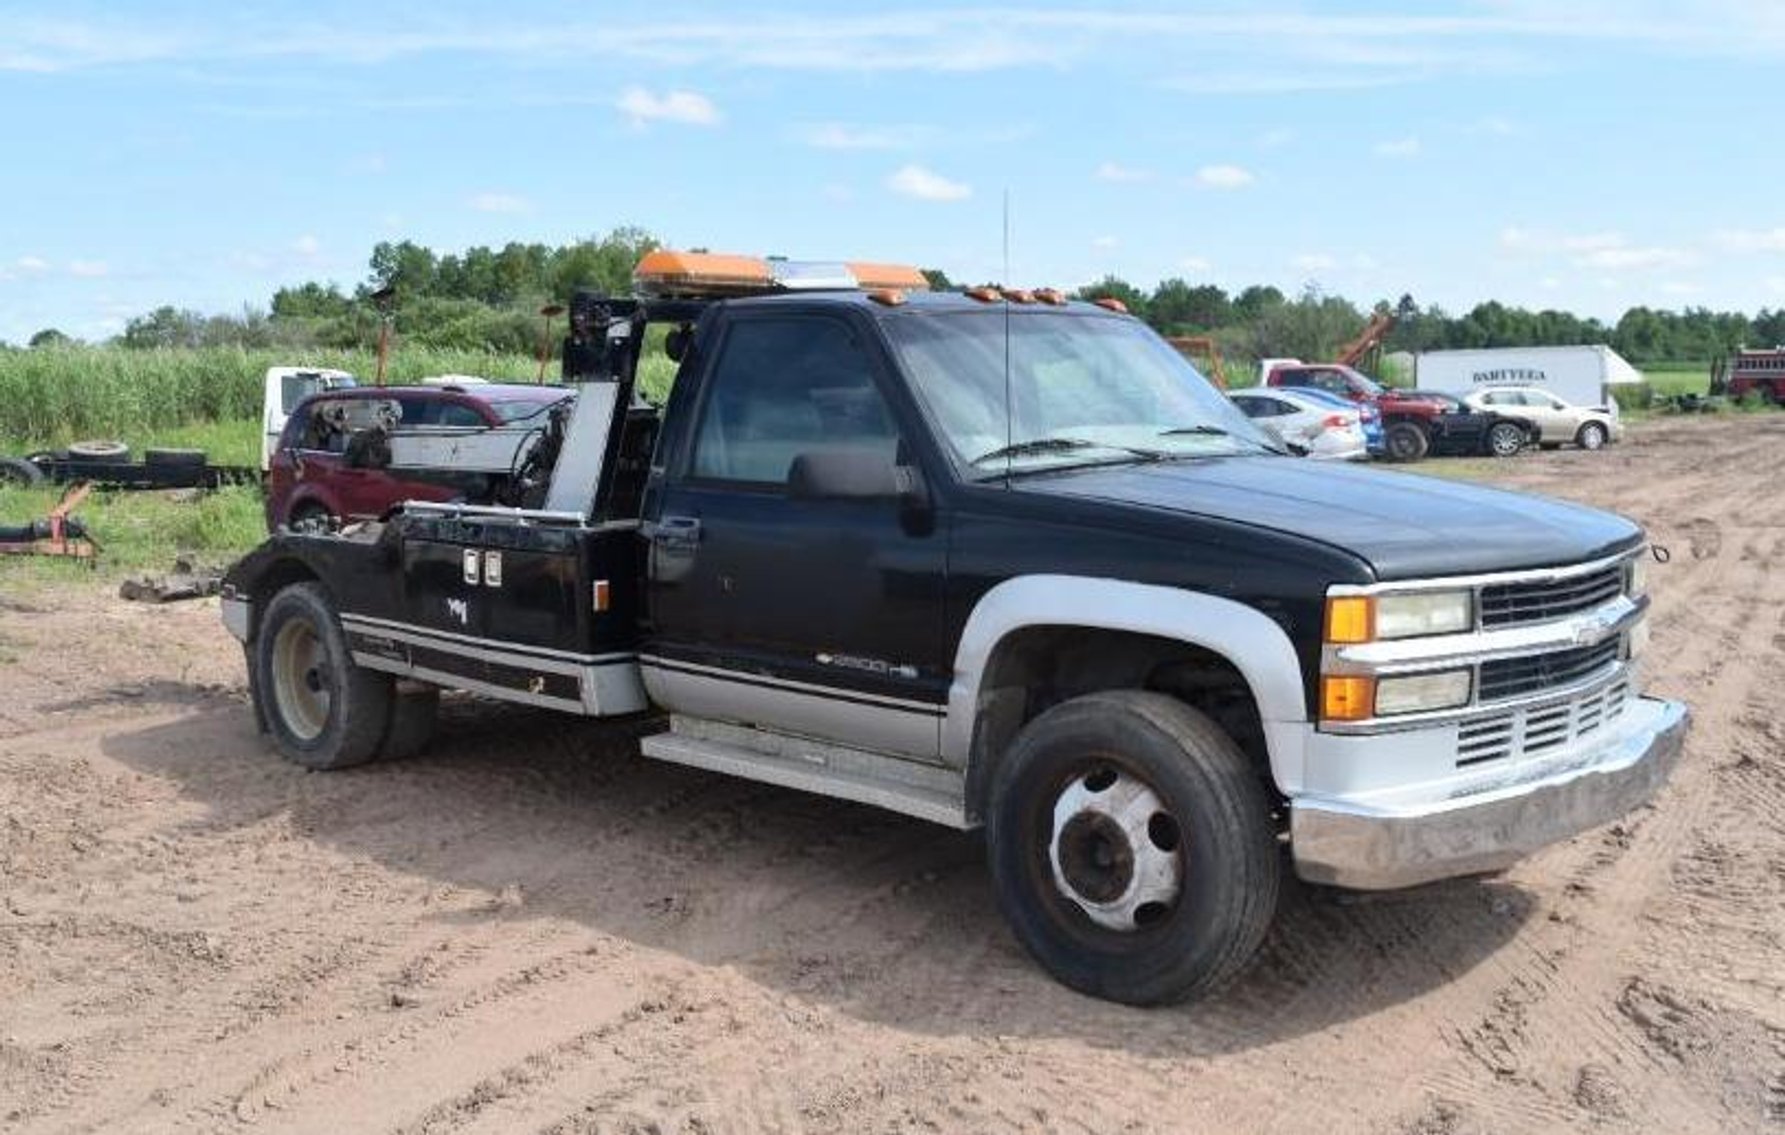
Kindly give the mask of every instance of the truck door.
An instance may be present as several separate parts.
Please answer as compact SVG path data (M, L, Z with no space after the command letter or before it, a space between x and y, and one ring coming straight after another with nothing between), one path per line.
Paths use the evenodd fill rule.
M641 662L652 699L676 712L771 728L934 761L952 665L941 650L946 528L932 515L914 522L911 508L894 498L811 499L789 493L789 472L797 456L820 451L878 454L887 467L912 460L911 433L888 398L890 370L879 342L839 313L732 315L693 398L670 409L680 420L646 509L648 544L648 613Z

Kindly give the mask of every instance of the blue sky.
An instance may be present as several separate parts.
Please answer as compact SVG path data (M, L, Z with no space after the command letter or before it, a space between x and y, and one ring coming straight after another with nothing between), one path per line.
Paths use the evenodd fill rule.
M1001 205L1010 195L1013 284L1072 286L1112 271L1144 286L1170 275L1225 285L1314 283L1363 302L1407 293L1457 311L1485 298L1614 317L1631 304L1751 309L1785 305L1785 153L1775 134L1785 96L1785 3L1772 0L1269 4L772 4L304 3L0 3L0 339L19 342L46 325L97 338L160 302L217 312L264 304L277 285L309 279L359 282L373 242L407 237L443 250L517 240L558 242L634 223L677 245L806 257L910 260L974 282L1002 277Z

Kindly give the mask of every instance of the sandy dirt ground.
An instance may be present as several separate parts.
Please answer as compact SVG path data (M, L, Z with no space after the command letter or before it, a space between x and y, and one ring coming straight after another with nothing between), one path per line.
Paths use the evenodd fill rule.
M10 588L0 598L0 1131L656 1132L1151 1131L1240 1132L1785 1131L1785 727L1775 709L1785 678L1785 416L1650 423L1609 453L1537 453L1494 467L1493 480L1618 509L1641 519L1674 558L1656 571L1650 689L1691 702L1697 719L1681 770L1653 807L1533 858L1504 876L1363 899L1291 884L1267 947L1238 982L1209 1002L1161 1011L1130 1011L1066 992L1033 966L999 921L977 838L856 806L640 760L622 739L573 720L462 700L449 706L444 734L422 759L316 775L280 761L253 731L239 652L208 601L158 608L118 602L93 585Z

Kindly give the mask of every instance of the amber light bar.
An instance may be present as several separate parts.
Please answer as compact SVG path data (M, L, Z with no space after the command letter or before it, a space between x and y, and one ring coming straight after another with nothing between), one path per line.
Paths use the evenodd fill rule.
M728 254L680 252L661 248L645 255L634 270L634 282L639 291L651 295L687 295L710 296L744 295L783 290L845 289L871 291L900 290L927 290L929 284L921 271L910 266L872 262L823 262L784 260Z

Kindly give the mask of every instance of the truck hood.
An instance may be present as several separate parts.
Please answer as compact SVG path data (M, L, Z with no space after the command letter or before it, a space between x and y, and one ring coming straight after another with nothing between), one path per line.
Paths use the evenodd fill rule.
M1388 580L1565 565L1610 555L1636 545L1642 533L1635 524L1611 513L1541 497L1404 473L1278 457L1243 457L1080 468L1016 479L1012 486L1019 491L1092 500L1225 521L1284 532L1347 550L1370 564L1379 579Z

